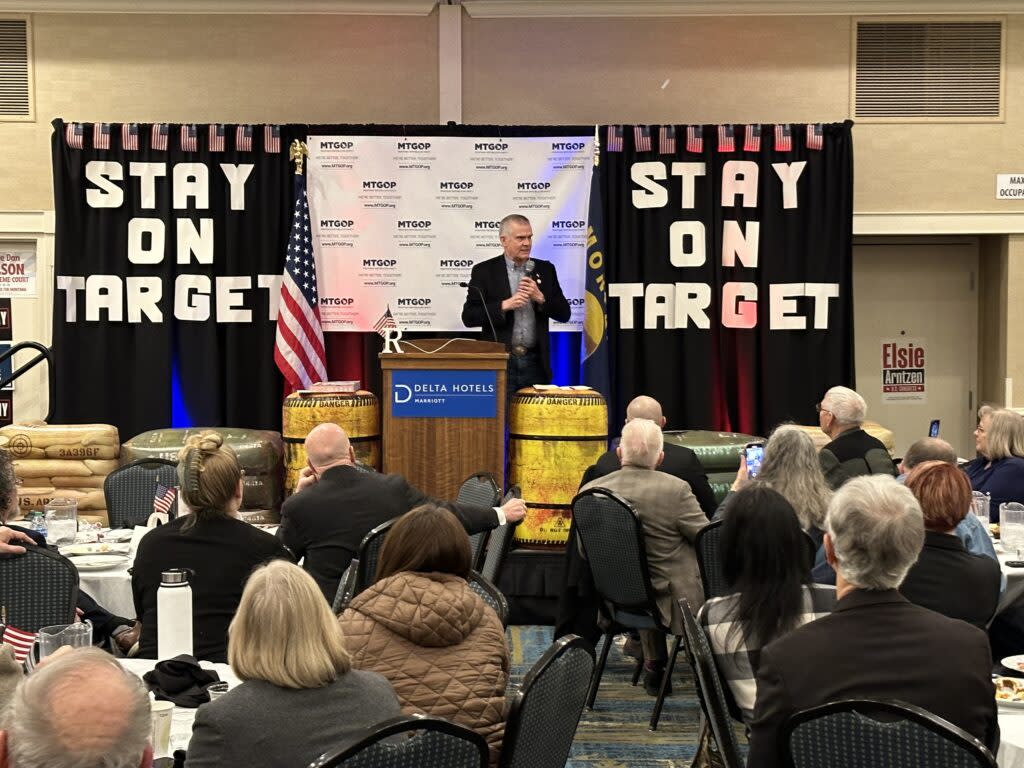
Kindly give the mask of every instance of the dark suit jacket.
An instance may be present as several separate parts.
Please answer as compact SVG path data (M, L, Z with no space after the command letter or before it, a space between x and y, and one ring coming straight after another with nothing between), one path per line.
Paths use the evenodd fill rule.
M462 312L462 322L467 327L481 327L485 338L492 337L487 317L488 313L500 341L507 346L511 343L514 326L514 311L501 311L501 303L512 296L509 283L505 256L501 255L477 264L473 267L466 299ZM552 379L549 355L549 317L563 323L570 319L570 308L559 284L555 267L551 262L534 258L538 286L545 298L543 305L533 304L536 317L537 347L547 383ZM482 293L486 304L486 314L477 290Z
M900 592L911 602L955 619L959 619L985 629L995 612L998 601L1001 581L1001 571L998 561L986 556L969 553L957 535L926 531L925 544L919 557L900 587Z
M820 450L819 458L822 469L828 483L834 490L853 477L871 474L888 474L895 477L896 471L890 454L881 441L860 428L844 431Z
M664 449L664 460L657 470L674 476L688 483L702 510L709 519L714 515L717 507L714 494L702 464L694 451L686 447L665 442ZM585 474L581 485L619 470L621 466L617 453L613 450L605 452Z
M398 516L423 503L433 502L452 510L470 534L492 529L498 525L498 515L492 508L436 501L410 485L402 476L360 471L351 466L339 465L328 469L321 474L318 482L286 500L282 508L282 520L277 535L298 559L304 557L303 566L315 579L329 601L333 602L340 578L357 552L363 537L375 527Z
M908 602L897 590L874 591L855 590L839 600L832 614L800 627L762 649L757 676L757 696L749 739L750 747L747 768L769 768L780 764L777 740L788 717L799 710L846 698L875 698L900 700L923 708L947 720L984 742L995 754L998 744L997 709L991 677L991 656L987 637L983 631Z

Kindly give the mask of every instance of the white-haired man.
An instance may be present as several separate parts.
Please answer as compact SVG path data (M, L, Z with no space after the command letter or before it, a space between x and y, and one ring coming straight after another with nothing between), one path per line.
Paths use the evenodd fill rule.
M925 535L922 511L911 491L890 477L855 477L834 494L827 514L824 547L829 563L837 570L836 607L830 615L800 627L762 649L756 674L757 695L749 742L748 768L768 768L779 764L779 739L784 722L796 711L847 698L895 699L919 706L967 731L996 751L999 731L991 676L991 657L987 635L981 629L910 603L897 590L922 549Z
M660 426L648 419L633 419L624 426L617 450L622 468L582 486L581 491L596 487L608 489L632 503L637 510L643 529L650 575L663 622L677 634L682 634L682 619L677 600L685 596L693 606L703 603L703 592L694 546L697 533L708 522L688 484L676 477L656 470L663 457L663 437ZM645 689L649 695L658 695L667 658L664 634L654 631L641 631L641 640L645 662Z
M838 386L828 390L820 403L816 405L819 417L819 426L832 440L821 449L819 456L823 471L831 487L835 490L852 477L871 474L896 475L892 458L882 442L861 429L867 410L866 402L857 392L846 387Z
M89 648L71 652L49 661L21 682L0 718L0 766L8 768L147 768L152 765L152 749L149 743L150 727L150 709L148 696L140 680L124 671L111 656L98 649Z

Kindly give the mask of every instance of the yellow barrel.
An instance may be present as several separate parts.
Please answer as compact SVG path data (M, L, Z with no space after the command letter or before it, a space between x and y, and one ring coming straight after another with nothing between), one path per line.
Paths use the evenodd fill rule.
M539 390L531 387L522 389L510 400L509 483L519 485L529 510L526 519L516 528L515 541L520 544L540 548L565 545L571 520L571 502L576 493L584 471L607 450L608 417L606 404L602 394L593 390Z
M286 494L290 494L296 485L300 471L307 463L304 441L309 432L320 423L334 423L345 429L352 443L358 461L379 470L381 457L380 444L380 413L378 399L372 392L360 390L354 393L323 394L311 395L291 394L284 400L282 416L282 435L284 442L286 475L285 480Z

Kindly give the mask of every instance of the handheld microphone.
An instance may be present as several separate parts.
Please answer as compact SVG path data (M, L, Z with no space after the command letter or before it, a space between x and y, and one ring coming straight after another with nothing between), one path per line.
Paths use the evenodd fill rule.
M494 341L497 342L497 334L485 300L482 292L479 287L466 282L460 282L458 286L465 288L475 290L479 296L484 312L491 330Z
M526 276L532 279L536 279L536 263L533 258L529 258L524 265L524 271Z

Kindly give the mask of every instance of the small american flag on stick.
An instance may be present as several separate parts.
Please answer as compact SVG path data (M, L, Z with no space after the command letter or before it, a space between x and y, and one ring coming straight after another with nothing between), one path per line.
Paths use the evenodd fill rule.
M177 490L173 487L166 487L157 482L154 498L153 508L155 512L169 515L171 510L175 503L177 495Z
M389 329L397 329L398 327L390 310L390 306L388 305L385 312L374 325L374 330L383 337L387 336L386 331Z
M10 626L5 626L3 630L2 641L3 644L9 645L13 648L15 660L19 662L24 662L29 653L36 638L36 633L29 632Z

